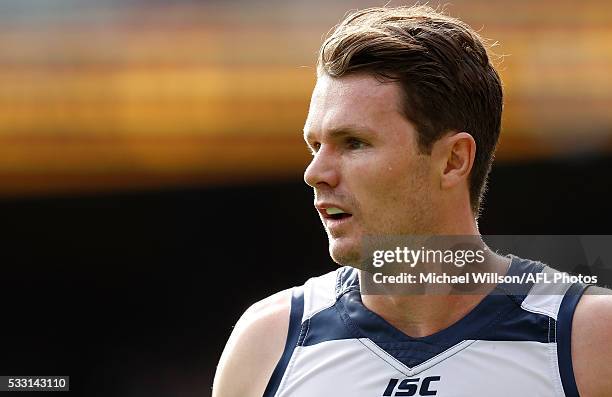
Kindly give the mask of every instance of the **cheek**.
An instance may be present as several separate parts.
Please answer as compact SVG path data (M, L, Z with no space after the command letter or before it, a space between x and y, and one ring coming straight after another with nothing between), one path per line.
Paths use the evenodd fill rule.
M358 166L354 169L355 177L348 189L355 198L364 212L378 216L388 213L402 204L414 188L414 181L407 169L407 165L392 165L384 164L378 165L370 163Z
M397 216L400 211L417 211L427 205L431 199L431 179L429 163L425 160L419 158L409 162L404 162L400 164L388 165L383 168L372 178L371 182L372 190L378 193L376 195L377 201L385 204L389 209L390 213L392 208L397 212L390 215Z

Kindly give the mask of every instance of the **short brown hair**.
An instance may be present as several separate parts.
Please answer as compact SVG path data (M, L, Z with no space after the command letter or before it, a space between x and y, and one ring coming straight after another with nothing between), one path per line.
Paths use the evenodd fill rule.
M402 87L402 110L405 117L414 124L418 132L418 142L420 150L429 154L434 142L450 131L464 131L472 134L477 146L475 159L469 182L471 206L474 214L478 215L500 130L503 98L501 81L489 58L483 39L464 22L436 11L428 6L390 8L384 7L370 8L350 13L335 29L324 42L320 50L317 69L318 74L325 73L332 77L339 77L350 73L361 72L370 73L383 81L395 81Z

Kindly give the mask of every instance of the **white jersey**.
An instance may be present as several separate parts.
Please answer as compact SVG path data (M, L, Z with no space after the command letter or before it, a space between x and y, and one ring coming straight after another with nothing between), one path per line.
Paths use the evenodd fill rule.
M451 326L430 336L415 338L407 336L363 305L360 293L358 271L348 266L325 275L310 279L302 287L294 288L292 302L288 337L284 352L268 384L264 397L368 397L407 396L470 397L547 397L578 396L571 361L571 327L574 310L586 286L581 284L524 284L521 291L506 292L503 284L498 285L495 293L489 294L466 316ZM556 271L540 263L512 256L508 275Z

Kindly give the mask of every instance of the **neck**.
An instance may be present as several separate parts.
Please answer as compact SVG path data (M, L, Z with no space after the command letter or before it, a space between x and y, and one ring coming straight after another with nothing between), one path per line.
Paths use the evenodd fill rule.
M435 294L422 293L409 295L405 294L370 295L362 293L362 302L370 310L378 314L395 327L406 334L413 337L421 337L431 335L452 325L469 313L495 287L494 285L481 290L476 294L451 294L452 289L441 290L436 288ZM491 271L506 275L511 259L492 253L487 259L487 271ZM363 279L362 271L359 278ZM425 291L429 291L426 285Z
M428 234L435 235L456 235L475 236L480 235L477 222L475 218L470 205L469 198L462 200L458 199L440 202L436 207L435 218L431 220L430 225L435 225Z

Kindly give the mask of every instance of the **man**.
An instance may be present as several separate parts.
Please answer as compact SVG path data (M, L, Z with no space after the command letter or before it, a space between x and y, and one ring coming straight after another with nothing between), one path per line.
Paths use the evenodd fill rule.
M368 273L347 265L327 275L309 280L304 286L281 292L251 306L236 325L218 366L213 389L214 397L253 396L341 396L364 397L393 396L612 396L612 299L606 295L584 295L585 285L569 284L554 295L543 286L531 284L525 294L495 293L422 295L366 294L362 284ZM318 76L304 130L305 139L314 156L305 173L305 182L314 188L315 204L328 234L330 255L338 264L358 266L364 262L364 244L368 236L413 235L455 235L478 236L477 217L500 128L502 105L501 83L479 36L462 22L423 6L407 8L373 8L349 14L322 46L318 63ZM555 272L541 263L487 253L488 269L504 276Z

